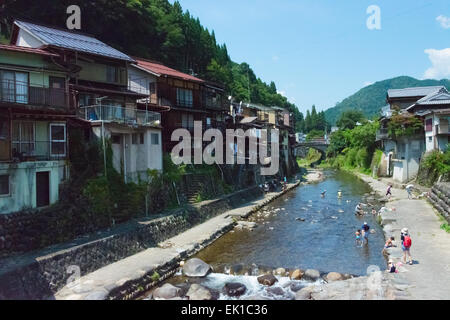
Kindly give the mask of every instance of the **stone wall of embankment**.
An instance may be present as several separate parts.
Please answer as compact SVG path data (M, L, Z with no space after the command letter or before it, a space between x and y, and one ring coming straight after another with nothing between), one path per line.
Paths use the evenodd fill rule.
M96 240L72 246L68 245L63 249L53 251L49 250L43 255L37 252L18 257L12 257L0 261L0 299L39 299L50 297L67 283L67 280L79 270L80 276L87 274L107 265L154 246L161 242L213 217L245 203L253 200L261 195L261 190L255 186L217 199L186 207L177 210L168 215L155 219L146 219L136 220L121 229L116 233L109 231L106 237L98 236Z

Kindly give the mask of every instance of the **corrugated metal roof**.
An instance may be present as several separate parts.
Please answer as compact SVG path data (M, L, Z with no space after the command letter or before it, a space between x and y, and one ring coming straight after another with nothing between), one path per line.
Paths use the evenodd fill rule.
M400 89L389 89L388 92L388 97L391 98L397 98L414 97L418 97L422 96L424 97L441 89L445 87L443 86L429 86L427 87L415 87Z
M27 31L47 45L52 46L70 49L76 51L84 52L97 55L128 61L135 61L130 57L95 38L78 33L48 27L26 22L16 20L15 23L18 27Z
M135 58L136 61L138 66L153 73L155 73L159 75L164 75L173 77L178 78L189 81L199 82L203 83L204 81L191 75L184 73L168 67L164 65L159 63L141 59L139 58Z
M47 56L52 56L57 57L60 55L53 53L49 52L39 48L31 48L19 46L11 45L6 45L0 44L0 50L5 50L19 52L37 54Z

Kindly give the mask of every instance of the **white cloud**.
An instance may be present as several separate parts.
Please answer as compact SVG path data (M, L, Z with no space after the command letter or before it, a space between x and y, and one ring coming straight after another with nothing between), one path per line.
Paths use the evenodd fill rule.
M424 53L428 54L430 60L433 66L425 71L424 76L425 79L440 79L450 77L450 48L440 50L434 49L426 49Z
M450 29L450 18L442 15L439 15L436 19L444 29Z

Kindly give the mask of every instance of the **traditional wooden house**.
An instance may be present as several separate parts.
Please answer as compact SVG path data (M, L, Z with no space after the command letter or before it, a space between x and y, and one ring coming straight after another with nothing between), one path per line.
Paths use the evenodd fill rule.
M75 98L71 102L72 108L78 117L89 122L95 136L105 144L105 139L110 140L113 153L113 167L124 175L125 182L136 181L140 178L145 178L147 169L162 169L160 114L146 110L138 110L136 100L147 96L128 89L128 68L130 64L135 63L134 59L91 36L75 32L35 24L21 21L15 21L11 41L18 46L36 48L43 47L46 51L57 54L59 58L54 61L68 72L70 79L70 89Z
M30 48L13 45L0 45L0 214L18 211L25 209L45 207L59 201L59 185L68 178L67 161L69 151L67 145L68 136L67 129L67 120L72 117L69 105L68 75L66 70L55 62L61 56L38 48Z

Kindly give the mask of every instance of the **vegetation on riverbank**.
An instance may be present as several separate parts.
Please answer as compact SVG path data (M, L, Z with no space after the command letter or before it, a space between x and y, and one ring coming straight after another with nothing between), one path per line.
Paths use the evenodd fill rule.
M382 151L376 149L375 140L376 133L379 127L378 121L359 120L362 121L361 125L356 125L352 128L348 121L340 121L346 125L331 135L329 148L327 150L327 158L326 162L329 166L340 169L350 170L355 170L367 174L371 174L374 167L377 167L380 163ZM347 116L343 114L341 119Z
M310 148L306 157L307 158L297 158L297 163L299 167L311 167L312 164L317 162L319 161L321 157L321 153L315 149L311 148Z

